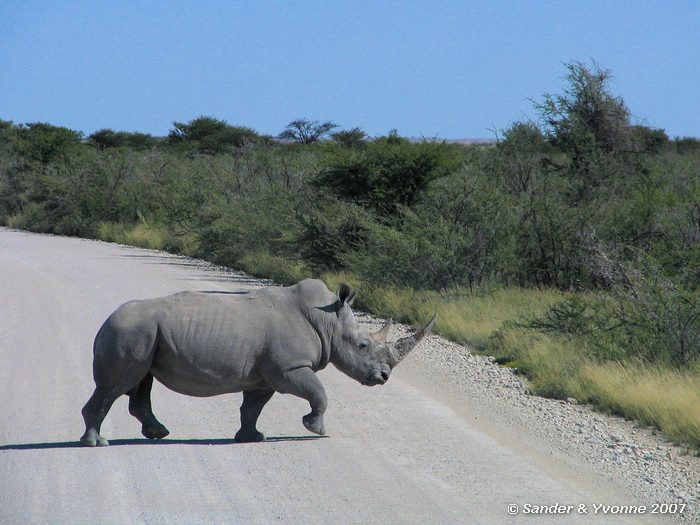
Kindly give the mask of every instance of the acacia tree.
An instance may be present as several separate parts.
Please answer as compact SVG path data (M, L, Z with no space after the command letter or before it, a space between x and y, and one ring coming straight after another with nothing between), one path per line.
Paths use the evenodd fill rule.
M186 123L180 122L174 122L167 141L172 144L183 144L199 153L214 154L221 153L241 146L258 138L258 134L252 129L245 127L231 126L226 121L207 116L200 116Z
M278 136L279 139L286 140L302 144L310 144L317 141L322 137L339 126L330 121L322 122L317 121L313 121L306 119L298 119L289 123L283 131Z
M334 141L339 143L346 147L354 147L365 143L367 139L367 135L365 131L358 127L356 127L351 129L338 131L331 134L331 137Z
M610 71L601 69L595 62L590 68L579 62L570 62L565 65L568 72L565 79L569 85L561 95L546 94L542 103L535 103L546 132L554 144L562 150L571 154L575 162L584 159L597 150L608 152L624 149L629 142L630 113L622 98L611 93L609 87Z
M316 182L336 196L357 204L371 208L385 216L396 216L401 206L411 206L431 181L447 175L452 172L459 166L461 149L444 142L428 141L413 143L393 132L387 136L378 138L361 149L353 148L339 148L326 158L326 169L321 173Z
M81 147L83 136L82 132L76 131L71 129L42 122L24 124L14 127L8 127L6 131L6 139L14 151L26 162L36 162L46 165L54 161L64 160L68 158L74 158L76 150Z
M147 150L159 144L159 140L149 134L134 132L115 131L109 128L105 128L94 132L88 138L88 143L94 146L97 150L101 151L110 148L124 147L136 150Z

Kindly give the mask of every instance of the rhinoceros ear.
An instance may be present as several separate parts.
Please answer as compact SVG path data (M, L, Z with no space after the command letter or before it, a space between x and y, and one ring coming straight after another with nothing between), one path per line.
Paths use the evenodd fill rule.
M346 305L351 306L356 294L356 290L352 289L345 283L341 283L337 293L340 302L340 306Z

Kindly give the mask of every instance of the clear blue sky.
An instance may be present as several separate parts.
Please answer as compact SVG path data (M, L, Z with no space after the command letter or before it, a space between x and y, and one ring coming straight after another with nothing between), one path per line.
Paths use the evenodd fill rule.
M116 1L63 1L3 0L0 4L0 118L20 123L44 121L90 133L103 127L165 135L174 121L186 121L205 114L269 134L278 134L291 119L333 120L345 128L358 126L375 136L396 128L401 135L452 138L494 137L490 129L504 129L515 121L535 116L529 98L540 100L543 94L563 91L564 61L594 61L613 72L612 90L623 97L637 122L665 129L670 136L700 136L700 1L687 1L400 1Z

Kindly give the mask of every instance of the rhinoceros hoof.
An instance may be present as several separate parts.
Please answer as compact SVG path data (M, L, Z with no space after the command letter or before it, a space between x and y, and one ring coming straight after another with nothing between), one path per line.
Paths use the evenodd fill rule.
M108 440L104 438L99 435L94 431L88 431L81 437L80 442L82 446L90 447L103 446L108 446L109 444Z
M302 418L303 425L310 431L316 434L321 435L325 435L325 428L322 417L309 414Z
M256 430L251 432L250 431L244 432L243 430L239 430L235 436L235 440L240 443L257 442L261 442L266 440L264 434Z
M166 427L161 424L148 426L144 425L142 427L142 435L149 439L160 439L166 437L169 433Z

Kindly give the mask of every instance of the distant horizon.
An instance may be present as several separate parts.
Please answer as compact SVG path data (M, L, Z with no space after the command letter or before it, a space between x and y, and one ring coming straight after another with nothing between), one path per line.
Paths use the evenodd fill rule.
M88 133L83 130L72 128L51 122L44 121L24 122L17 122L4 118L0 114L0 121L10 122L16 126L23 125L46 124L58 127L63 127L82 134L85 139L94 133L104 130L110 130L116 133L143 133L157 139L164 139L168 138L169 134L159 135L149 133L139 130L133 130L117 129L107 126L102 127ZM471 137L411 136L403 135L399 134L401 137L412 141L429 140L444 140L449 142L458 143L462 142L467 143L486 143L497 142L499 138L479 137ZM277 138L279 133L273 135L259 132L250 126L243 124L234 124L227 122L225 123L229 125L251 129L257 133L262 137L268 137ZM386 133L378 135L367 135L367 139L371 139L386 136L394 130L390 130ZM341 125L335 131L346 130ZM200 115L200 117L217 117L210 115ZM326 139L325 137L320 139L321 141Z
M431 136L410 136L399 133L399 136L414 142L425 140L432 140L445 141L449 143L466 145L495 144L500 140L500 136L486 137L453 137ZM143 133L157 139L167 139L169 134L158 135L138 130L133 130L117 129L107 126L99 128L89 133L79 129L71 128L54 123L45 121L25 122L17 122L4 118L0 114L0 120L9 121L16 125L27 125L41 123L67 128L82 134L84 139L88 139L95 132L107 129L115 132L134 133ZM274 139L278 138L278 133L273 135L260 132L251 127L244 124L234 124L227 122L228 125L250 128L262 137L270 137ZM669 140L674 140L693 139L700 140L700 136L671 136L667 134ZM367 139L370 140L386 136L394 130L392 129L383 134L373 135L367 134ZM320 141L329 140L327 136L320 139ZM337 130L342 130L347 129L339 126ZM199 115L206 117L212 117L212 115ZM663 129L661 128L649 127L652 129ZM631 126L639 125L632 123Z

